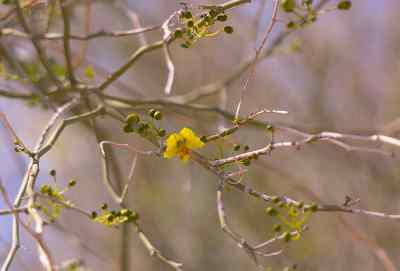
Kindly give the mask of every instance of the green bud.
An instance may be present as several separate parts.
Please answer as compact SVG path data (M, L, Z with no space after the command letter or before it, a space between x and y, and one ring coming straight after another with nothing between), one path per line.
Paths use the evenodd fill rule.
M272 207L267 207L266 210L267 214L271 216L276 216L278 213L276 209Z
M96 211L92 211L90 216L91 216L92 219L95 219L98 215Z
M232 34L234 31L233 27L231 26L225 26L224 28L224 32L228 34Z
M55 169L51 169L49 172L49 175L53 177L56 176L56 170Z
M68 182L68 186L71 187L75 186L77 182L75 181L77 180L72 179Z
M103 203L101 206L102 211L103 210L106 210L108 207L107 203Z
M217 16L217 20L223 22L227 21L227 17L228 18L226 14L222 14Z
M162 113L160 111L156 111L153 115L152 117L157 120L161 120L162 118Z
M244 146L244 151L246 151L246 152L251 148L247 145Z
M133 126L131 123L126 123L123 127L123 131L126 133L130 133L134 131Z
M288 24L287 22L287 28L290 29L294 29L296 27L296 23L292 21L291 20Z
M212 17L213 17L217 16L218 12L216 10L212 9L209 11L209 15Z
M174 33L175 38L181 38L183 35L182 31L178 29L178 31L177 29Z
M296 1L294 0L282 0L281 2L281 6L284 11L287 12L293 12L296 7Z
M166 130L164 128L160 128L158 131L158 135L161 137L164 137L166 134Z
M280 202L280 200L278 196L272 196L271 199L272 202L276 204Z
M187 27L192 28L194 26L194 22L191 20L187 22Z
M337 8L341 10L349 10L352 6L352 2L350 1L342 1L338 3Z
M148 112L149 116L153 118L156 111L157 113L157 110L155 109L150 109Z
M233 146L234 151L239 151L241 146L239 145L241 144L234 144L234 148Z
M276 224L273 226L273 230L276 232L280 232L282 230L282 226L280 224Z
M42 185L40 189L40 193L45 194L47 194L49 192L50 188L48 185Z
M110 223L113 222L113 221L115 217L113 214L111 214L107 217L107 221Z
M187 19L193 18L192 17L192 13L190 11L186 11L183 13L183 17Z
M128 216L132 215L132 211L128 209L124 209L126 208L120 210L120 215L124 216Z
M190 44L187 42L181 44L179 45L183 48L187 48L186 49L190 47Z
M139 122L140 120L139 116L135 113L131 113L126 117L125 122L128 124L135 124Z

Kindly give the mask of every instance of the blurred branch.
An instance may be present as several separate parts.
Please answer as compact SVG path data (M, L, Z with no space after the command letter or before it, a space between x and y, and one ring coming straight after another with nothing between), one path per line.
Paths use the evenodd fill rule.
M2 96L7 98L18 99L25 100L29 100L37 98L37 95L33 93L21 93L5 90L0 89L0 96Z
M84 32L86 36L90 33L92 18L92 0L85 0L85 17ZM88 41L83 41L80 45L79 53L78 53L77 57L73 59L73 66L74 68L78 68L83 62L84 61L88 46Z
M278 0L273 0L273 9L269 25L268 25L267 29L260 46L257 49L255 55L254 61L251 63L250 68L249 74L246 79L242 90L240 96L240 98L237 105L235 115L235 119L238 119L242 102L246 91L248 87L250 80L254 77L255 73L255 69L258 58L259 58L262 51L268 40L276 22L277 22L277 18L280 1Z
M113 31L101 30L89 34L83 35L70 34L70 39L75 40L86 41L98 38L113 37L123 37L142 34L143 33L152 31L160 29L161 27L160 25L152 26L127 30L119 30ZM40 40L60 40L64 39L64 34L58 33L46 33L42 35L32 35L25 32L22 32L16 29L10 28L2 28L1 31L1 35L9 35L22 38L27 38L31 39L34 38Z
M53 82L59 89L63 89L63 85L54 73L49 64L46 54L44 50L41 46L39 40L32 36L31 40L34 47L36 51L40 61L43 66L48 74L50 78ZM33 35L24 16L24 14L21 6L20 1L14 1L18 19L25 32L29 34L29 35Z
M64 55L67 68L67 74L72 86L73 88L77 82L74 72L74 68L72 63L72 59L70 49L70 22L65 0L60 0L60 5L63 22L64 32L63 41L64 51Z

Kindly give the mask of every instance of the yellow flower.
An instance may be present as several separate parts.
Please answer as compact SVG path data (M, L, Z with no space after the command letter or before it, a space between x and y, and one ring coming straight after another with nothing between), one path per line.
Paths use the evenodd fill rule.
M187 128L182 128L179 133L174 133L169 135L166 141L166 149L164 153L164 158L169 159L177 155L181 160L185 162L189 160L190 156L190 151L193 149L197 149L203 147L204 143L200 139L191 129Z

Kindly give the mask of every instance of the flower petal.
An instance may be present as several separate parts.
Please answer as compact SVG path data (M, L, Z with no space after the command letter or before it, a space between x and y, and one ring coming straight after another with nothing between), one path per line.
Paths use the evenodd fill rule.
M195 149L200 148L204 146L204 144L200 139L191 129L187 128L183 128L179 133L185 140L185 145L190 149Z

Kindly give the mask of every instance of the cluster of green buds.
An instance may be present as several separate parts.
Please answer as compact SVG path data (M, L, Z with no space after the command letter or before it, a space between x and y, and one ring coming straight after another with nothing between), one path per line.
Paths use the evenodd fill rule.
M302 27L308 24L315 22L317 19L318 15L322 13L317 11L313 6L313 0L301 0L301 3L297 0L282 0L280 4L281 5L281 9L287 13L293 14L296 18L294 20L290 20L287 24L287 27L291 29L296 28ZM336 9L342 10L346 10L350 9L352 5L351 1L346 0L338 2Z
M72 206L71 202L65 199L64 194L71 188L75 186L77 182L73 179L69 180L67 185L64 189L60 189L55 185L43 184L40 188L39 193L39 197L42 196L44 200L40 201L40 203L36 202L34 207L42 212L49 220L49 222L53 222L57 218L58 218L60 214L62 209L68 206ZM49 175L54 178L57 172L54 170L50 170Z
M303 231L304 231L306 222L308 221L312 213L316 212L318 210L318 206L314 203L306 205L302 202L288 202L281 198L277 196L273 196L270 201L271 205L266 208L266 212L269 216L276 217L279 222L273 226L273 231L276 235L281 237L286 243L292 240L299 240Z
M151 109L148 111L148 115L150 118L145 119L141 119L138 114L134 113L130 113L125 119L125 124L123 127L123 131L126 133L137 133L142 136L150 140L156 140L161 137L165 137L166 133L165 129L156 124L155 121L161 121L163 116L161 112L155 109Z
M191 47L194 43L203 38L209 37L213 37L223 31L228 34L232 34L234 31L233 27L229 25L226 25L221 29L213 31L211 28L213 26L218 22L225 22L228 20L228 16L223 9L215 7L217 8L212 8L205 13L198 15L194 16L191 11L187 8L180 13L180 19L183 26L175 30L174 34L175 38L182 39L181 47L186 48Z
M117 226L122 224L131 222L136 221L139 217L139 215L135 212L129 209L125 208L118 210L108 210L108 206L105 203L101 205L101 213L99 214L95 211L94 210L91 214L91 218L95 221L106 226L112 227L113 226Z

